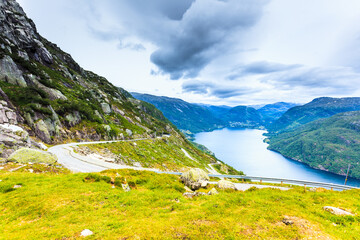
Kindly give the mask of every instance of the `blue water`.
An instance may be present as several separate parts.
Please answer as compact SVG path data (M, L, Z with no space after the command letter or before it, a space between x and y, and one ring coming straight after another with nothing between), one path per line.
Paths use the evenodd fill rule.
M298 162L292 160L284 157L280 154L267 149L268 144L263 142L265 131L252 129L222 129L209 132L204 132L196 134L195 138L195 142L199 143L205 146L210 150L215 153L216 157L226 163L238 170L243 171L246 175L279 178L284 178L302 180L322 182L338 184L344 184L345 177L319 170L313 169L305 164ZM349 178L347 184L348 185L360 187L360 180Z

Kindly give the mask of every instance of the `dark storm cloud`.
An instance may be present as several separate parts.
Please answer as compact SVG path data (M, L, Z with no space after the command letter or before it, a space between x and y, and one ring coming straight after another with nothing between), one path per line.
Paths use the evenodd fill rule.
M258 74L265 74L285 71L301 67L303 65L295 64L289 65L283 64L264 61L257 61L259 62L254 62L246 65L240 66L234 69L231 74L227 77L227 79L232 80L245 76L249 75Z
M189 80L182 85L183 92L185 92L203 95L212 96L223 99L237 96L241 96L253 93L260 91L259 90L253 89L246 87L238 88L240 87L229 86L225 86L225 87L220 85L208 82L197 81L193 81Z
M243 37L243 33L256 24L262 15L263 8L268 0L229 0L225 1L213 0L184 0L180 1L162 0L147 1L135 0L120 1L108 0L109 6L112 10L114 15L123 27L122 31L119 35L127 34L134 35L139 38L154 44L158 48L151 55L151 60L159 69L162 74L169 74L171 79L188 78L196 77L202 69L206 66L214 59L229 51L233 51ZM106 31L100 30L92 32L100 32L100 36L107 37ZM97 29L101 29L105 26L100 24ZM93 5L100 4L104 4L93 1ZM91 9L98 9L95 6Z

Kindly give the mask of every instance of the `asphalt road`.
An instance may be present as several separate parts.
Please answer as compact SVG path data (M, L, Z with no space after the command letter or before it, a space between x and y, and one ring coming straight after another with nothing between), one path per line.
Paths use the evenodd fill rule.
M72 147L81 145L98 144L103 143L122 142L129 141L133 142L147 139L136 139L132 140L125 140L109 141L87 142L73 143L58 145L52 147L47 150L56 155L58 159L58 162L67 168L74 172L99 172L108 169L122 169L126 168L128 169L145 170L156 171L156 169L145 168L139 167L135 167L106 162L102 160L98 159L88 158L88 157L77 154L73 151Z

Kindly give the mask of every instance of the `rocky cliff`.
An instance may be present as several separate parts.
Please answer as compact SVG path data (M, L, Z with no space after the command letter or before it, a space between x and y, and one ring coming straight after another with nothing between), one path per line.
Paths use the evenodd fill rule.
M7 149L12 149L16 140L20 145L33 146L39 146L36 142L41 141L48 144L63 142L69 139L83 140L120 139L141 136L153 136L165 133L179 134L166 122L158 119L165 119L157 109L149 107L141 101L133 99L130 94L124 90L114 86L104 78L83 69L74 61L70 55L64 52L56 45L43 38L38 32L32 20L27 17L23 10L15 0L0 0L0 143L3 150L0 156L8 155ZM25 136L19 137L19 129L29 135Z

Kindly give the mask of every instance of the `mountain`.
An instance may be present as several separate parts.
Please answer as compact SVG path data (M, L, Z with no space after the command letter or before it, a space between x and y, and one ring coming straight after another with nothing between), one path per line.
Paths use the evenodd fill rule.
M227 106L214 106L210 105L189 103L180 99L161 96L156 96L147 94L133 93L131 94L136 98L154 105L163 112L164 116L168 118L174 125L185 132L195 133L205 131L209 131L220 128L229 127L239 127L246 128L244 127L254 128L262 126L262 118L255 108L244 106L231 107Z
M305 163L314 168L329 171L333 173L344 175L347 170L348 164L351 164L350 176L360 179L360 167L359 163L360 155L360 111L348 112L338 114L331 117L314 121L301 126L294 130L289 132L284 132L270 138L269 144L269 149L274 150L289 158Z
M267 125L278 119L289 109L298 105L298 104L293 103L281 102L276 102L278 103L270 104L266 105L258 109L257 109L261 116L262 116L263 120Z
M90 71L85 70L79 66L68 53L63 52L58 46L48 41L39 34L33 21L27 17L23 10L15 0L0 0L0 162L6 160L13 152L22 147L33 148L46 148L45 143L50 145L72 141L91 141L138 138L146 138L147 142L139 142L140 149L133 145L125 148L126 144L113 145L114 155L129 165L136 164L135 160L144 162L147 166L162 169L180 170L182 168L193 167L209 168L208 164L218 162L215 158L201 151L188 141L182 135L160 111L150 104L133 98L130 93L121 88L115 86L102 77ZM166 134L166 139L154 138ZM104 154L110 154L108 149ZM230 166L225 169L233 170ZM191 158L187 157L185 151Z
M176 126L180 129L185 131L189 131L193 133L204 131L209 131L224 126L223 122L212 114L207 107L189 103L177 98L161 97L147 94L131 93L134 97L138 99L152 104L162 112L166 118L167 118Z
M323 97L321 98L317 98L310 102L302 106L298 106L291 108L282 115L282 116L267 128L272 132L288 131L296 128L302 125L318 119L325 118L332 116L338 113L351 111L355 111L360 110L360 97L346 98L335 98Z

